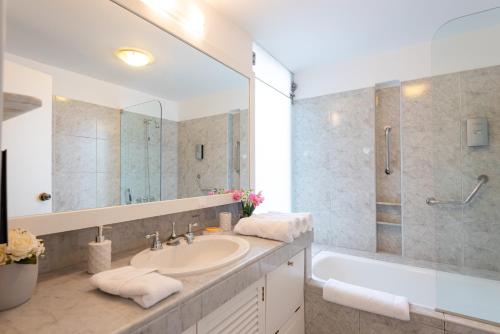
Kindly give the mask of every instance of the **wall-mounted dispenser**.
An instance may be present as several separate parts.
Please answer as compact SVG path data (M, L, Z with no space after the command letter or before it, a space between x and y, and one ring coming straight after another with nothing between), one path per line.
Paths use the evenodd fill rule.
M467 119L466 123L467 131L467 146L471 147L482 146L486 146L489 144L488 127L488 120L485 118L474 118L470 119Z
M204 145L202 144L198 144L196 145L195 158L200 161L204 159Z

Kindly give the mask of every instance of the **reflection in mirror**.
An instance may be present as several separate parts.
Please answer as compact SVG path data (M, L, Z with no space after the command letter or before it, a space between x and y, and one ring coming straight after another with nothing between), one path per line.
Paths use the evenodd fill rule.
M7 2L7 33L4 81L4 90L28 101L38 101L29 112L20 113L3 120L2 147L9 152L9 217L131 204L204 195L216 188L247 188L249 184L248 155L248 79L110 1L94 0L38 0L12 0ZM43 200L38 196L43 193L51 194L51 199Z

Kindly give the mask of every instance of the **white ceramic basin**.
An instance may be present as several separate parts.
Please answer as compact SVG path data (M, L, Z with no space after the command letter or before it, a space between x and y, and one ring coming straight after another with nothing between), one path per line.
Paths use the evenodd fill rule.
M250 245L246 240L235 236L227 235L216 235L206 236L196 236L192 244L188 245L185 240L181 240L180 245L172 246L163 245L163 249L154 251L147 249L135 255L131 260L131 265L140 268L146 267L155 268L162 274L175 277L192 275L216 269L229 264L245 256L249 249Z

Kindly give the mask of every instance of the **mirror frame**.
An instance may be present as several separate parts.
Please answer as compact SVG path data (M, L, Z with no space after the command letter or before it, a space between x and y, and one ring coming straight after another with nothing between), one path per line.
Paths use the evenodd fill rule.
M36 235L44 235L124 222L182 212L236 203L233 199L231 194L223 194L159 201L147 203L124 205L101 208L87 209L63 212L13 217L9 219L9 228L24 228ZM164 32L169 34L198 51L202 53L241 75L248 80L248 152L249 180L250 188L254 188L254 105L253 101L254 91L254 76L251 70L247 73L236 68L244 68L243 62L228 58L227 54L206 43L192 43L175 25L179 26L179 22L167 24L160 20L157 14L153 12L138 1L118 0L108 0L123 9L153 25ZM3 59L5 41L0 39L0 60ZM3 61L0 65L0 73L3 73ZM5 11L0 10L0 15L6 16ZM0 96L0 107L2 104L2 96ZM0 7L5 1L0 0ZM0 76L0 88L2 80ZM5 20L1 20L3 25Z

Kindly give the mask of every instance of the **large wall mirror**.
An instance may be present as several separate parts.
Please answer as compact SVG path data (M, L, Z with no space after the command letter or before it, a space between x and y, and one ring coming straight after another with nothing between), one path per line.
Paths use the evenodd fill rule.
M247 78L110 1L100 0L8 0L4 87L7 106L2 126L2 148L8 151L8 208L10 217L132 204L205 195L216 188L245 188L249 186L248 143L248 121L249 85Z

